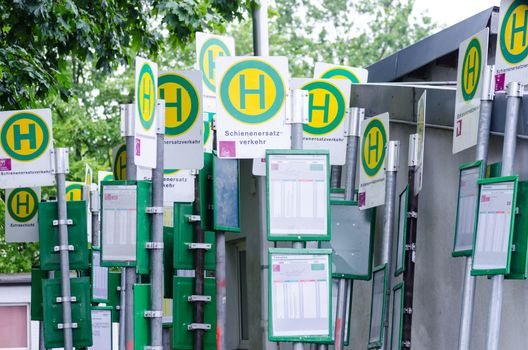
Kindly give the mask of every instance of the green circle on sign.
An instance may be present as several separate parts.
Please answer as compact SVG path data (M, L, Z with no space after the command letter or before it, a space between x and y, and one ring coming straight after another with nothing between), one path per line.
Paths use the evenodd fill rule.
M21 113L17 113L8 118L2 127L0 138L0 142L2 147L7 154L14 159L20 161L31 161L41 156L47 150L50 139L48 127L44 120L34 113L22 112ZM35 124L40 130L33 130L33 135L31 131L24 133L19 130L20 134L19 137L23 137L23 140L18 140L20 148L22 148L22 141L30 144L30 148L33 141L36 147L31 153L21 154L10 145L8 138L8 133L13 124L22 120L26 119L35 123ZM42 133L42 142L38 146L36 138L39 131ZM35 139L35 140L30 139L32 135ZM15 143L15 139L11 141Z
M518 7L521 6L526 5L526 1L514 0L510 6L507 10L503 18L500 33L500 38L499 40L501 52L504 58L508 63L513 64L517 64L523 61L528 55L528 44L520 53L516 54L512 53L508 48L506 42L505 37L507 29L507 23L509 22L510 18ZM525 23L520 27L521 29L524 27L525 32L521 31L520 33L525 36L522 41L526 43L526 38L528 29L525 25L528 18L525 17ZM515 39L515 31L511 35L511 39ZM528 14L524 15L528 17Z
M211 131L210 122L204 121L204 146L206 145L208 141L211 134Z
M477 38L473 38L468 45L464 57L461 75L461 79L462 87L461 89L464 101L472 100L475 95L480 80L482 57L481 46L479 41ZM473 48L477 53L473 68L474 66L478 67L478 70L472 73L477 76L475 82L471 90L467 91L466 86L467 80L469 75L466 69L468 61L470 56L469 54Z
M36 194L32 189L28 188L17 188L11 192L7 201L7 207L9 215L16 221L22 223L30 221L34 218L38 211L38 198ZM33 201L33 207L31 211L25 216L20 216L13 211L13 205L12 201L14 200L15 196L22 193L26 193L29 195L28 202L26 209L29 205L29 201Z
M345 99L338 87L331 83L324 81L315 81L304 85L301 89L309 92L316 89L323 89L327 91L334 96L337 102L337 110L336 115L332 121L323 127L314 127L309 124L303 124L303 130L308 133L316 135L323 135L328 133L332 131L338 127L342 122L344 118L346 110L345 107Z
M285 97L285 86L278 72L272 66L265 62L253 59L249 59L237 63L230 67L224 75L221 82L220 89L220 99L228 114L229 114L234 118L242 122L252 124L259 124L267 121L273 118L280 110L283 104ZM235 107L229 97L229 85L237 74L246 69L252 69L259 70L268 75L275 85L275 99L269 108L265 111L259 114L253 115L247 114L242 112Z
M155 80L154 75L152 69L148 63L144 63L140 71L138 81L139 86L137 88L137 102L138 106L137 106L139 113L139 119L143 127L148 130L152 127L154 120L154 116L156 108L152 108L152 113L148 116L143 115L143 108L141 108L140 98L142 97L141 85L144 75L149 75L151 79L153 85L151 90L151 94L156 94L157 92L154 84ZM154 104L156 100L154 97Z
M123 173L121 172L123 164L118 164L119 159L121 158L121 154L124 153L126 154L126 144L122 144L118 149L115 156L114 161L113 173L115 181L116 180L126 180L126 175L123 179L121 175ZM126 155L125 157L125 175L126 173Z
M369 177L375 176L380 170L383 167L385 155L385 147L387 140L385 129L383 123L378 119L374 119L369 122L362 136L361 159L362 164L365 172ZM373 128L379 129L381 136L382 147L381 148L381 154L375 165L371 167L365 158L364 151L366 146L367 136Z
M211 38L206 41L202 47L200 51L199 58L199 68L202 73L203 80L205 84L212 92L216 92L216 88L206 76L206 72L204 64L205 62L205 55L208 49L212 46L216 46L220 47L223 51L225 56L231 56L231 54L225 43L220 40L216 38ZM209 68L211 70L211 63Z
M333 68L322 74L321 78L328 79L329 79L333 78L337 76L344 76L354 84L356 84L361 83L359 79L354 73L349 70L342 68Z
M200 101L198 95L196 88L189 80L184 77L180 75L170 73L160 76L158 80L158 90L162 88L164 84L172 83L177 84L181 86L186 90L189 95L191 102L191 107L188 115L183 117L185 121L181 125L174 127L165 127L165 134L169 136L176 136L184 133L192 127L197 119L198 115ZM166 103L167 106L167 100Z

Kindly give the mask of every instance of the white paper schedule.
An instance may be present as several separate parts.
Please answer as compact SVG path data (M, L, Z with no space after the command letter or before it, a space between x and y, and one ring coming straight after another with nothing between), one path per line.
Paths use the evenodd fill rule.
M311 235L328 235L328 206L329 202L328 191L328 156L324 154L311 155L301 154L278 155L274 154L268 157L269 223L270 236Z
M473 242L475 220L478 192L478 186L477 182L480 176L480 167L478 166L473 168L463 169L460 174L460 179L458 203L458 211L456 231L457 233L455 245L455 251L471 250Z
M103 223L102 227L103 247L103 261L136 261L136 242L137 198L137 185L123 185L121 186L103 186L103 201L102 206L103 212L102 217Z
M272 337L291 337L312 336L329 337L331 328L330 317L331 305L329 263L329 255L295 254L278 254L272 253L271 258L270 277L272 317Z
M482 185L480 195L475 249L473 261L473 269L479 270L502 269L507 268L510 245L510 234L512 222L512 210L514 210L514 181L489 184Z
M93 257L92 274L92 278L93 298L97 300L108 300L108 268L100 266L101 254L99 251L94 250L92 251Z

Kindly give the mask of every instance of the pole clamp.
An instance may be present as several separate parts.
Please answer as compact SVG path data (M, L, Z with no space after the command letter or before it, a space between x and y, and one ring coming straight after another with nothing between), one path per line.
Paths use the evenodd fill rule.
M410 244L412 245L406 244L405 246L405 250L408 251L413 251L413 253L416 249L415 243Z
M78 299L74 296L67 297L63 296L64 297L57 297L56 299L56 303L71 302L76 302L77 300Z
M486 101L491 101L494 99L495 91L495 66L491 65L492 66L488 66L484 67L483 76L483 80L481 100Z
M294 89L290 89L286 94L286 113L285 124L307 124L309 119L309 96L307 90Z
M162 318L163 316L163 311L156 310L148 310L144 311L144 317L147 318Z
M415 211L412 211L408 212L408 218L417 218L417 212Z
M212 244L208 243L188 243L188 249L191 250L209 250L212 248Z
M71 219L65 219L67 220L62 219L60 220L53 220L52 225L54 226L65 225L69 225L69 226L73 225L73 220Z
M411 348L411 342L409 341L402 341L402 347L407 348Z
M70 169L69 168L69 150L66 148L55 148L51 150L51 166L53 174L68 174Z
M199 295L192 295L188 296L188 302L211 302L211 296Z
M348 137L348 136L353 137L360 137L360 125L364 118L365 112L365 108L352 107L347 109L347 116L345 120L349 121L345 127L344 135Z
M524 86L521 83L517 82L510 82L507 87L507 97L522 97L523 95Z
M202 221L201 220L201 219L200 215L189 215L188 218L188 222L193 223Z
M146 209L146 213L149 214L163 214L164 212L164 207L147 207Z
M57 326L58 329L74 329L78 328L78 324L76 323L58 323Z
M58 246L54 246L54 252L67 251L74 251L74 246L72 245L60 245Z
M192 323L187 326L187 329L191 331L198 330L209 330L211 329L211 325L210 324L196 323Z
M199 170L197 169L191 169L190 173L192 174L190 175L195 175L193 176L199 175Z
M413 314L413 310L412 307L408 307L410 308L404 308L403 310L405 315L406 314L411 315Z
M146 242L145 246L147 250L148 249L164 249L164 243L162 242Z

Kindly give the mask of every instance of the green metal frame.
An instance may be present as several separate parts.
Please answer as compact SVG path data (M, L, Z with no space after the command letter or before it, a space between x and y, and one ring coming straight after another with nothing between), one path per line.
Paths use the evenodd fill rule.
M488 269L474 269L475 255L475 249L473 250L473 254L471 275L475 276L488 275L497 275L502 274L506 275L510 273L512 249L513 235L515 227L515 220L517 204L518 176L503 176L505 177L500 177L478 180L479 190L479 198L480 198L482 187L481 185L502 183L507 182L514 182L512 205L511 222L510 229L508 247L508 253L506 267L502 268ZM480 199L477 204L475 225L473 241L473 247L477 246L476 245L477 232L479 219Z
M332 273L333 278L341 278L359 280L370 280L372 277L372 268L373 248L374 244L375 228L376 212L375 208L371 208L364 211L369 211L371 216L371 222L369 250L368 267L368 274L366 275L349 274L339 273ZM335 199L330 201L330 206L335 205L341 205L358 206L358 201L337 200ZM321 243L319 241L319 249Z
M480 172L479 179L483 178L485 174L485 169L483 164L481 160L475 162L463 164L459 165L459 176L457 198L457 203L455 225L455 232L453 244L453 248L452 255L453 257L468 256L472 256L472 249L466 250L457 250L456 246L458 235L458 222L459 218L460 198L460 185L462 173L465 170L480 167ZM478 202L478 196L477 199Z
M384 292L382 296L382 307L381 311L382 317L380 327L379 341L375 342L370 342L371 334L372 321L374 297L374 283L375 279L372 278L371 305L368 342L368 349L378 349L383 345L385 336L384 331L384 321L383 316L385 313L386 303L385 292L387 288L388 280L389 273L387 273L387 263L376 266L373 271L373 274L380 271L383 271L383 290Z
M528 237L526 233L528 230L528 181L519 181L518 183L517 198L516 205L518 209L518 213L515 219L515 225L513 237L513 243L515 246L515 251L512 251L510 270L509 274L505 276L505 279L528 279Z
M272 275L272 268L268 269L268 285L270 286L268 290L268 341L305 342L322 343L326 344L332 342L332 297L332 277L331 273L332 261L332 253L331 249L307 249L285 248L269 248L268 253L268 266L272 266L272 255L276 254L301 255L328 255L328 284L329 305L328 310L329 316L328 318L329 322L328 326L329 332L328 336L273 336L273 328L272 324L273 320L272 287L271 279Z
M407 228L407 224L409 193L409 185L406 185L404 189L399 196L398 218L397 229L397 239L396 243L399 243L400 234L403 234L402 247L397 247L396 253L398 252L398 249L402 249L402 254L401 267L398 266L398 258L397 253L396 256L396 268L393 276L398 276L405 271L406 246ZM401 197L405 194L405 216L404 221L405 220L403 228L403 232L400 232L399 227L400 229L401 211Z
M151 181L139 180L129 180L123 181L103 181L101 184L102 188L100 192L101 213L100 228L100 239L102 252L104 248L103 244L104 240L103 219L102 221L104 206L103 195L104 193L103 188L108 185L119 186L129 185L136 186L137 195L136 199L137 203L136 210L137 210L136 229L136 261L119 261L103 260L103 254L101 254L101 266L106 267L128 267L135 266L138 273L143 274L148 274L150 267L150 254L146 248L146 244L150 238L151 225L152 219L151 215L147 214L145 210L151 205Z
M329 241L331 238L331 224L330 201L330 169L329 152L326 150L266 150L266 194L267 206L266 210L267 232L267 237L268 241ZM327 234L323 235L303 234L304 233L281 235L272 235L270 229L270 220L269 205L270 201L269 184L269 157L274 155L322 155L326 156L327 177Z
M212 172L213 176L212 175L213 183L213 205L214 209L213 214L213 226L214 230L219 231L240 232L240 227L232 227L219 225L217 223L216 209L217 207L216 191L214 190L216 187L215 179L217 158L216 154L213 157L212 168L213 168ZM239 226L240 226L240 163L238 160L234 160L237 162L237 194L238 204Z
M394 297L396 290L401 289L400 310L400 322L398 334L399 339L398 343L399 345L397 349L392 349L393 340L394 334L392 331L394 328L394 326L392 326L391 333L391 337L390 350L400 350L401 348L402 339L403 317L404 299L405 287L403 282L400 283L393 287L392 310L392 324L394 324L395 320L395 316L394 307L396 302L397 302Z
M106 267L101 265L102 259L102 252L100 248L92 248L91 253L91 267L90 271L91 285L90 291L91 293L91 298L92 302L103 303L107 303L109 298L110 293L109 286L109 281L107 276L107 297L106 299L94 298L93 294L94 284L94 262L93 264L94 258L93 253L95 252L99 252L100 256L99 266L102 267ZM109 277L109 269L108 267L107 274Z

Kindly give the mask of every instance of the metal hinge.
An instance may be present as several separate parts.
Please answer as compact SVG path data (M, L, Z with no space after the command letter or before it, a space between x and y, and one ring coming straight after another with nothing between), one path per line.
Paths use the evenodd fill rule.
M72 297L57 297L56 299L56 303L68 302L76 302L77 300L78 299L74 296L70 296Z
M188 218L188 222L192 223L196 222L200 222L201 220L200 215L189 215Z
M188 301L191 302L210 302L211 300L211 296L197 295L192 295L188 296Z
M144 317L147 318L159 318L163 317L163 311L146 310L145 312L144 310Z
M211 325L210 324L196 323L192 323L187 326L188 331L189 330L209 330L211 329Z
M402 341L402 347L409 348L411 348L411 342L409 341Z
M146 242L145 246L147 250L148 249L163 249L164 247L164 243L162 242Z
M188 243L188 249L191 250L209 250L212 248L212 244L206 243Z
M147 207L146 209L146 213L149 214L163 214L164 212L164 207Z
M76 323L58 323L57 326L58 329L74 329L78 328L78 324Z
M144 348L142 349L147 350L163 350L163 347L161 346L144 346Z
M66 225L73 225L73 220L71 219L67 219L65 220L53 220L53 223L52 221L53 226Z
M61 245L59 246L54 246L54 252L64 251L74 251L74 246L72 245Z

